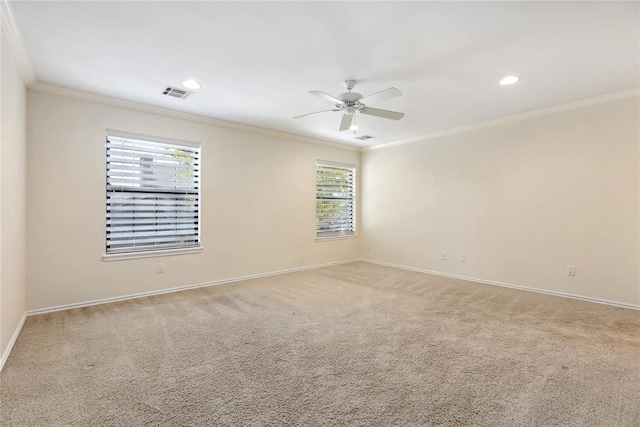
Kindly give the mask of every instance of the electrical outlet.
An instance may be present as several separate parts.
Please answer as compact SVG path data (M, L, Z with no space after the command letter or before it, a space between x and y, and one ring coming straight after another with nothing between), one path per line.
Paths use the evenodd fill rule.
M571 265L566 265L566 275L569 276L575 276L575 266Z
M160 273L164 273L165 271L165 264L163 263L158 263L157 266L157 272Z
M459 256L459 262L464 263L466 259L466 257L465 253L460 253Z
M447 253L444 251L443 250L440 254L440 260L445 261L447 258Z

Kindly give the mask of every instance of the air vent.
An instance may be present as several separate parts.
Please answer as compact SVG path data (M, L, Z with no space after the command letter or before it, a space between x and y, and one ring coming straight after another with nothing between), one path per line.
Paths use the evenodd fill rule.
M366 140L375 138L375 137L368 135L364 135L356 137L353 139L362 140Z
M169 86L166 86L164 90L163 91L163 95L164 95L181 99L186 99L189 95L193 93L193 92L188 91Z

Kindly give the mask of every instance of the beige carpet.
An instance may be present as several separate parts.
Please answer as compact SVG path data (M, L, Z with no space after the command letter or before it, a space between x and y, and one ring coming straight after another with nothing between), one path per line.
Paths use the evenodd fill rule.
M29 317L0 378L0 426L63 425L84 426L191 425L325 425L624 426L640 426L640 312L371 265L356 263L129 301Z

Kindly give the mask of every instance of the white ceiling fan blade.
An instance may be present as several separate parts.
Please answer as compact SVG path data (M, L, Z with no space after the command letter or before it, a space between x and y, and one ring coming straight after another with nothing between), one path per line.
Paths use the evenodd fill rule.
M394 87L392 87L382 91L372 94L360 99L360 102L367 103L373 103L393 98L402 95L401 91Z
M334 109L330 110L326 110L315 112L305 114L292 117L294 118L292 119L297 119L308 116L324 113L328 112L332 112L341 111L338 109Z
M353 117L353 114L344 114L341 121L339 130L342 131L348 130L350 128Z
M335 104L341 104L344 102L339 99L323 92L319 91L310 91L308 92L312 94L329 101Z
M404 115L404 113L396 112L388 110L385 110L368 107L365 107L360 110L361 114L370 115L390 119L397 120L401 119Z

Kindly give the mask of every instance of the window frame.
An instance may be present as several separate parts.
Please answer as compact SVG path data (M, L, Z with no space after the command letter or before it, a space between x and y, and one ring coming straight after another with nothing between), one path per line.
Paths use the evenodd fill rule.
M358 199L357 194L357 167L355 164L329 161L317 159L316 162L315 172L316 194L315 199L316 203L315 218L315 240L320 241L337 240L357 238L357 203ZM318 213L318 203L319 199L318 194L318 174L320 166L321 167L344 169L349 170L352 176L351 193L352 213L351 225L352 231L344 233L326 232L319 232L318 227L319 220Z
M103 261L112 261L125 259L146 258L178 255L198 253L203 252L202 237L202 226L201 222L202 212L202 148L200 143L128 132L110 129L107 129L105 139L104 151L105 155L104 166L104 174L105 180L104 184L105 192L104 206L105 218L105 233ZM180 247L165 247L157 249L152 249L134 250L118 252L107 252L109 226L107 222L107 215L109 207L109 194L108 173L109 169L108 160L108 146L110 137L115 138L130 139L148 143L163 145L168 145L192 149L196 149L198 157L197 194L198 207L197 218L197 244ZM176 192L172 194L187 194Z

